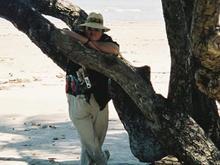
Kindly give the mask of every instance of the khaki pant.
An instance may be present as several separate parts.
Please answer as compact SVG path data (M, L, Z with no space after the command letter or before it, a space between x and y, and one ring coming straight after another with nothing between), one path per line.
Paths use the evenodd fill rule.
M81 165L105 165L107 164L107 160L106 156L102 150L102 145L104 141L106 134L108 126L108 106L107 106L101 111L100 112L99 107L93 95L91 95L90 102L91 103L87 103L85 99L84 95L79 95L75 97L75 96L67 94L67 96L69 107L69 115L77 130L81 141Z

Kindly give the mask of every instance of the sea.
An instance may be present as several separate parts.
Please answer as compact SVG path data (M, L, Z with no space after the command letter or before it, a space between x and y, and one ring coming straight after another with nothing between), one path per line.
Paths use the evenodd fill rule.
M164 24L162 5L160 0L68 0L74 3L73 4L78 6L82 9L88 14L91 12L97 12L102 14L104 18L104 20L108 23L120 21L121 22L156 22ZM48 18L55 22L59 21L49 16ZM0 18L0 24L3 20L3 18Z
M144 21L144 22L148 21L159 22L163 22L163 18L162 5L160 0L72 0L73 3L78 6L82 9L89 13L95 11L93 12L98 12L102 14L104 16L105 20L112 21Z

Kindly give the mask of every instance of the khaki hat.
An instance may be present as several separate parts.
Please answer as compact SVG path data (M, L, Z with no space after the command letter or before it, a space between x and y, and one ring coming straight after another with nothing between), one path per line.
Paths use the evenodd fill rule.
M110 30L110 29L104 26L103 25L104 20L103 22L103 16L99 13L98 13L93 12L89 14L85 22L85 23L79 25L79 26L84 27L88 27L98 29L104 30L102 31L106 32Z

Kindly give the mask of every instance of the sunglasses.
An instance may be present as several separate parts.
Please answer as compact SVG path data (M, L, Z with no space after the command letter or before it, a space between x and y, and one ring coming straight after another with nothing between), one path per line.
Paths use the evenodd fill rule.
M89 27L84 28L89 31L104 32L103 31L103 29L93 28Z

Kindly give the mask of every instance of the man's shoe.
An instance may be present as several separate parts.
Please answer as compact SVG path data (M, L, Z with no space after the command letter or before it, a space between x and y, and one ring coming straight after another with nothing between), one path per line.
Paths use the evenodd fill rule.
M110 156L110 152L108 150L104 150L104 155L105 153L106 160L109 160Z

